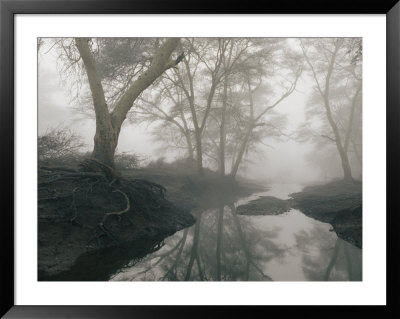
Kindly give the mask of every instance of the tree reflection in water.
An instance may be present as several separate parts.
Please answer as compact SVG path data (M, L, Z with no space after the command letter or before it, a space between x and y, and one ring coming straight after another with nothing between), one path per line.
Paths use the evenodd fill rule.
M361 250L338 238L335 233L328 231L330 226L310 218L296 210L277 216L238 216L234 202L221 202L218 208L193 212L197 220L195 225L177 233L165 240L165 245L159 250L149 255L140 261L129 264L112 276L110 280L127 281L240 281L298 280L325 281L361 280Z
M148 256L139 263L123 269L113 276L110 280L135 280L204 281L235 281L239 280L246 281L255 281L272 280L271 276L265 273L264 266L270 259L284 255L285 247L280 247L272 241L271 235L255 230L250 220L237 215L235 206L233 202L227 204L221 203L217 209L193 212L197 220L195 225L170 237L159 251Z
M302 231L295 235L297 242L297 247L303 252L302 267L307 280L314 281L358 281L362 280L361 258L361 250L347 242L344 241L336 236L327 236L322 227L314 227L309 233Z

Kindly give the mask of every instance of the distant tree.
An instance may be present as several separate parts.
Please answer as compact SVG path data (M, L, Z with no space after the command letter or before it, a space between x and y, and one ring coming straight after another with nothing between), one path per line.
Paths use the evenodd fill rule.
M223 56L227 49L227 42L217 38L198 38L194 39L184 39L181 44L181 50L185 52L180 67L174 69L174 71L164 75L161 81L161 86L158 95L143 96L142 104L137 111L150 121L163 121L164 125L157 126L160 129L168 126L174 130L184 138L189 158L196 156L197 170L201 176L203 173L203 137L209 117L214 101L216 91L222 80L223 76L222 64Z
M170 78L171 81L181 88L187 99L189 106L194 135L196 150L197 167L199 175L203 175L203 144L202 139L211 110L217 88L223 79L225 72L222 67L224 57L228 49L228 41L221 39L187 39L187 46L190 48L189 53L184 59L184 68L175 72L176 78ZM200 92L198 88L203 88Z
M310 121L304 124L302 130L303 137L324 139L334 144L340 157L345 181L353 179L349 157L350 145L356 146L355 135L360 133L360 122L361 106L361 96L362 84L360 59L361 61L361 52L360 42L355 42L354 39L338 38L314 39L301 40L300 45L305 59L309 68L309 72L315 83L313 92L310 99L309 106L310 110L309 117L317 117L319 121L319 128L315 129L310 128ZM356 45L355 54L350 54Z
M303 62L296 53L289 50L285 43L280 42L278 46L274 46L271 53L264 59L254 59L251 63L260 65L262 63L266 64L267 69L262 69L257 71L257 68L248 64L243 68L242 75L242 95L244 98L240 103L240 111L236 113L237 123L234 127L235 129L233 134L237 137L231 139L234 143L234 154L232 158L232 165L230 176L235 178L245 154L251 146L261 142L267 137L276 137L285 135L282 130L282 126L285 122L285 117L277 115L274 111L277 106L294 92L299 78L302 72Z
M264 115L272 112L273 108L293 92L300 72L302 61L289 52L281 39L235 39L227 38L196 39L183 39L181 45L185 54L182 64L172 72L164 74L159 82L156 94L143 94L139 106L134 112L134 118L143 119L159 125L155 126L155 135L158 141L162 141L162 148L172 145L176 149L186 149L188 158L193 158L195 152L198 174L202 174L205 157L217 166L221 176L225 176L227 161L232 158L233 176L237 173L244 154L250 150L263 135L280 125L264 122ZM258 89L257 94L265 99L260 104L270 102L276 97L275 103L264 108L257 104L249 107L249 81L253 91ZM260 89L262 81L267 82ZM260 93L266 87L268 92ZM250 120L252 109L254 118Z
M195 148L193 138L193 129L188 115L190 112L188 104L182 92L175 84L168 81L163 77L154 89L147 94L142 94L135 109L130 114L129 119L133 122L141 122L145 121L149 123L159 123L155 125L152 133L154 138L154 142L161 145L160 151L164 152L172 148L180 151L185 150L187 158L194 159L194 152Z

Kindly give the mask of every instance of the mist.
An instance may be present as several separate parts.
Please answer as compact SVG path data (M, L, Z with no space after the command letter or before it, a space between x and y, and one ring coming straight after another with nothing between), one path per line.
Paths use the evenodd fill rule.
M326 178L320 168L314 165L305 156L311 157L315 147L309 142L300 142L294 137L305 119L307 111L307 105L314 83L310 74L303 72L298 81L295 91L275 109L275 113L287 116L287 122L285 130L290 136L282 140L272 140L267 138L259 144L257 152L247 154L244 166L238 174L260 181L272 181L278 178L283 178L286 182L301 183L308 183ZM92 106L88 105L89 110L84 114L76 111L80 109L79 101L74 100L71 85L72 79L62 79L60 62L54 49L50 49L52 45L51 39L44 39L38 57L39 78L38 87L39 136L51 128L61 125L67 126L83 139L86 151L93 150L93 137L95 133L95 122L93 118ZM131 152L139 154L145 159L145 164L162 156L169 162L173 161L183 156L177 150L172 148L160 153L159 149L159 143L152 134L155 123L125 123L119 138L117 151L122 152ZM337 168L341 159L337 158L337 163L326 163L326 167L331 167L329 179L340 178L341 172ZM299 49L298 39L289 39L286 44L293 50ZM91 118L86 114L92 112ZM329 140L324 142L329 145Z
M283 280L361 280L362 210L362 38L39 38L38 43L38 134L39 204L39 280L251 280L256 281ZM54 263L55 254L48 254L56 242L61 243L57 250L65 252L58 263ZM67 233L68 240L60 240Z

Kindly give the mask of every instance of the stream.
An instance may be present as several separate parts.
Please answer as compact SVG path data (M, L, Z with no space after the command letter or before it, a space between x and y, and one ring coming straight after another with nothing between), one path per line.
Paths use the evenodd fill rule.
M294 209L280 215L254 216L241 216L236 213L236 207L262 196L272 196L282 199L289 199L288 195L301 190L301 185L283 184L275 184L268 191L254 194L230 203L221 203L214 209L192 211L197 220L193 226L180 231L164 240L162 248L146 256L139 261L130 262L110 276L110 281L258 281L362 281L362 250L337 237L330 224L318 221L304 215L301 211Z

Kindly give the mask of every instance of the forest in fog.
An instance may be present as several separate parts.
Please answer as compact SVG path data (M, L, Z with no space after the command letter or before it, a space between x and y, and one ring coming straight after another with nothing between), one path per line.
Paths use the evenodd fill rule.
M270 281L275 280L362 281L362 61L363 47L361 38L38 38L38 278L45 281L96 280L172 280L176 281L231 280Z
M238 174L277 179L295 177L308 181L348 177L361 178L362 156L362 131L361 66L362 44L360 38L309 38L305 39L265 38L198 38L184 39L130 38L100 38L75 40L70 38L50 39L45 38L38 41L39 65L39 136L49 138L56 144L58 139L71 139L71 153L94 151L93 155L113 166L115 150L117 158L132 161L131 167L156 162L160 163L183 159L193 162L199 175L206 167L233 178ZM164 51L172 65L164 66L146 83L138 83L154 60ZM60 155L45 143L39 150L41 158L48 159ZM97 82L101 83L102 89L96 89ZM172 41L170 49L165 46ZM99 137L109 135L100 141Z

